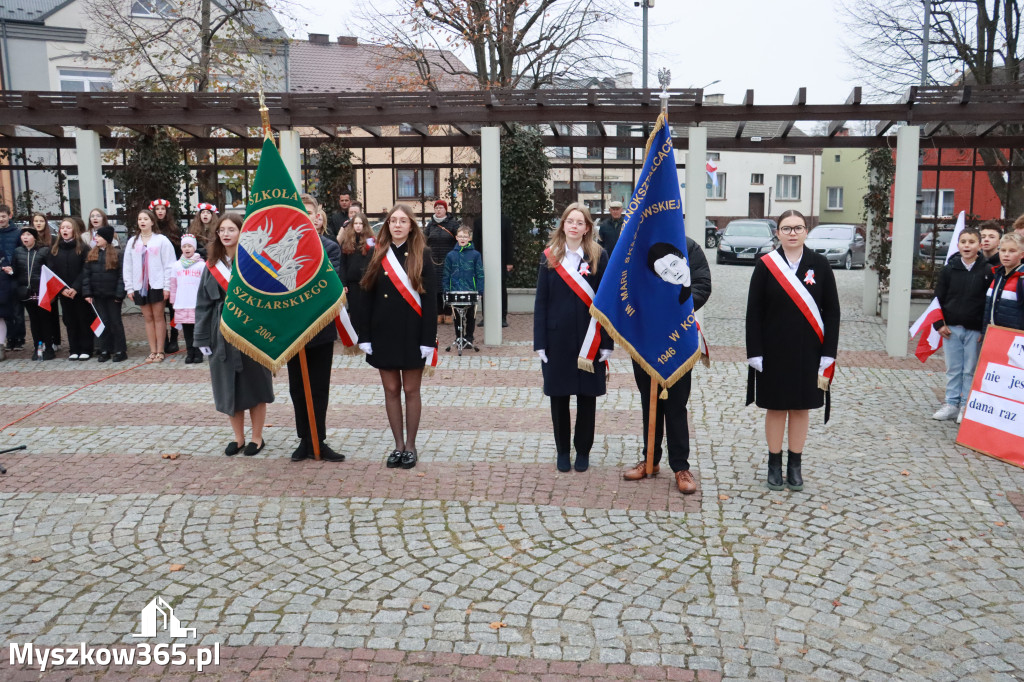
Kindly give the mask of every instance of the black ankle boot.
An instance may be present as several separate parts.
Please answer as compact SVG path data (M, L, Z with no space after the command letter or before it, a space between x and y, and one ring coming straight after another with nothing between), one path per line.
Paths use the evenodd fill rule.
M782 474L782 452L775 453L769 452L768 463L768 468L767 485L770 490L782 490L784 486Z
M788 450L787 469L787 485L791 491L801 491L803 488L803 484L801 468L801 461L802 453L795 453Z
M563 472L568 472L571 468L571 461L569 453L557 453L556 464L558 471Z
M178 336L178 330L176 327L172 327L169 332L169 336L165 336L165 353L175 353L179 351Z

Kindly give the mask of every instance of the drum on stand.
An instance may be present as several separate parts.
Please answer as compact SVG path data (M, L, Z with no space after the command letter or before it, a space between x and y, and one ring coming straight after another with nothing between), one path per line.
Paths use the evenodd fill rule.
M456 318L457 337L454 343L445 348L446 352L451 351L452 345L456 346L459 356L465 348L472 348L479 353L479 347L475 347L471 341L465 337L466 321L466 315L470 308L476 305L479 300L479 293L475 291L450 291L444 293L443 297L445 305L451 306Z

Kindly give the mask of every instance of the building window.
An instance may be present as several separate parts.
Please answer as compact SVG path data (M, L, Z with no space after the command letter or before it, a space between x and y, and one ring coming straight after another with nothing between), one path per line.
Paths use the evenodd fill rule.
M936 190L922 190L922 200L921 213L922 217L936 217L936 215L943 217L951 217L954 213L954 190L950 189L939 189L939 205L940 213L936 214Z
M784 155L783 158L783 163L786 164L795 164L796 162L796 156L794 155Z
M397 198L407 200L424 198L432 198L437 196L437 169L397 169L396 176Z
M716 161L716 162L720 161L720 153L716 152L709 152L706 156L707 160Z
M839 163L841 159L840 155L838 154L837 153L834 157L834 161L837 163Z
M173 9L169 0L133 0L132 7L132 16L160 18L165 18L173 15Z
M838 187L827 187L827 195L826 210L830 210L839 211L843 210L844 188L840 186Z
M718 172L717 177L718 183L717 188L712 184L709 177L706 187L706 198L713 200L726 200L727 173Z
M764 173L755 173L751 175L750 185L764 185Z
M64 92L89 92L112 91L114 86L111 71L75 69L59 69L60 90Z
M634 149L630 147L618 147L616 150L616 160L631 160L633 157ZM616 135L620 137L632 137L632 126L628 125L616 125Z
M586 159L602 159L604 150L603 147L588 147L586 150ZM590 137L601 137L603 133L603 128L596 124L591 123L586 125L586 134Z
M571 128L569 124L564 124L558 123L553 126L558 136L569 136L571 133ZM561 147L553 147L553 153L556 158L570 158L570 147L563 146Z
M776 191L776 200L800 200L801 176L797 175L780 175L777 176Z

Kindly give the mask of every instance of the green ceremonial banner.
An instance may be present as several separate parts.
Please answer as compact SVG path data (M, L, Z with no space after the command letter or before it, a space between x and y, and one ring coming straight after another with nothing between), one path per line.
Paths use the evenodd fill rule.
M315 335L338 316L345 288L327 258L319 237L272 139L268 137L264 142L259 163L250 192L243 225L222 312L221 329L225 339L258 362L275 372L299 351Z

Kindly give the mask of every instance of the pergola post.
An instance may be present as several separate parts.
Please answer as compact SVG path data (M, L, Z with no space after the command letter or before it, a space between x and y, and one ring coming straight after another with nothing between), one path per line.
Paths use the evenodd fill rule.
M920 128L916 126L904 126L897 131L896 164L894 182L893 227L886 341L886 349L889 356L901 358L907 356L908 332L910 324L910 296L914 245L918 163L920 140Z
M706 173L707 129L702 127L689 127L688 132L688 150L686 158L685 176L685 224L686 234L703 248L704 240L704 227L706 220Z
M103 175L99 133L93 130L77 129L75 133L75 139L77 159L81 218L88 224L88 215L95 207L107 211L103 199Z
M865 235L865 265L863 273L862 309L864 314L868 316L874 316L877 312L880 280L878 273L870 264L870 250L874 237L874 233L877 229L874 225L875 215L869 211L866 217L866 222L864 227ZM877 171L872 171L869 181L872 185L876 180Z
M301 170L301 159L300 132L293 130L281 130L280 135L279 148L281 156L285 166L292 178L298 191L301 193L303 190Z
M501 182L500 159L500 127L488 126L480 129L481 145L482 240L486 246L483 252L484 278L485 283L484 302L485 317L484 340L487 345L500 345L502 341L501 310L501 270L502 266L501 251Z

